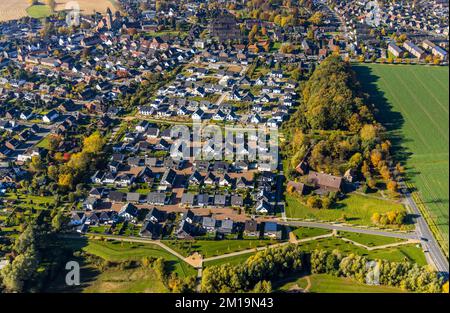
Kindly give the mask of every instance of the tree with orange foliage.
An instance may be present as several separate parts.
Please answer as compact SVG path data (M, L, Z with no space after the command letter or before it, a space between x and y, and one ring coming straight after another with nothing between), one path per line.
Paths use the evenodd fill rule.
M379 163L382 159L382 154L379 150L375 149L371 151L370 158L373 166L376 167L377 167Z

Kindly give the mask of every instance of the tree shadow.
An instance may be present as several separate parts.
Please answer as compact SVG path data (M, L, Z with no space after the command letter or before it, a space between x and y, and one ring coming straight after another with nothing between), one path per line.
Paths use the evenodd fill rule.
M70 239L61 239L59 248L65 250L65 260L61 261L61 266L48 278L47 287L44 293L80 293L94 281L101 272L96 267L92 266L92 263L84 256L81 253L83 247L87 246L88 240L82 236L78 238ZM66 263L73 261L79 264L80 272L80 285L68 285L66 282L66 277L72 268L68 270L65 267Z
M372 69L366 66L357 66L353 68L360 83L362 91L368 95L368 103L373 104L375 119L383 125L388 133L388 137L392 144L392 149L395 160L404 164L411 156L413 153L406 148L405 143L412 140L405 138L402 132L402 128L405 122L404 118L400 112L396 111L386 98L384 92L376 85L380 78L373 73Z

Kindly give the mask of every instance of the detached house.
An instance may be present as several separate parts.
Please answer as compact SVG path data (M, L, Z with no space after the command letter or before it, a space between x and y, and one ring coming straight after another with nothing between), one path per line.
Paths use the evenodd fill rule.
M46 114L42 117L43 122L47 123L51 123L55 121L59 116L59 114L56 110L52 110Z
M123 206L119 212L118 216L128 221L132 221L135 220L138 214L138 210L136 206L130 203L127 203L127 204Z

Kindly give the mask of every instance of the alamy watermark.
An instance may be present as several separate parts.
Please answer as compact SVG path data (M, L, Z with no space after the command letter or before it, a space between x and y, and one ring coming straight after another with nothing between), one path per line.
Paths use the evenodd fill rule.
M214 160L237 161L257 161L260 163L265 163L267 168L273 171L278 168L279 158L279 136L277 127L270 127L260 124L260 125L244 127L229 125L222 127L218 125L198 122L193 122L192 126L182 125L176 125L171 128L171 136L174 140L170 150L171 157L175 160L205 160L210 161Z
M366 277L366 284L369 285L380 285L380 263L376 261L370 261L366 263L366 268L367 272Z
M366 17L366 23L371 26L376 27L380 25L382 17L382 10L379 5L377 1L368 1L365 6L366 12L367 12Z
M78 262L74 261L70 261L66 263L65 269L68 270L68 271L65 278L66 285L71 286L79 286L80 284L80 266Z

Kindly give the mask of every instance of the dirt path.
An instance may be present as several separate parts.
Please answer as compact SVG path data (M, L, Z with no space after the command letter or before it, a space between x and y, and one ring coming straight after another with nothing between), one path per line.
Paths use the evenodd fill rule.
M305 278L307 282L307 285L305 289L304 288L304 292L309 292L309 291L311 287L311 281L310 276L306 276Z

